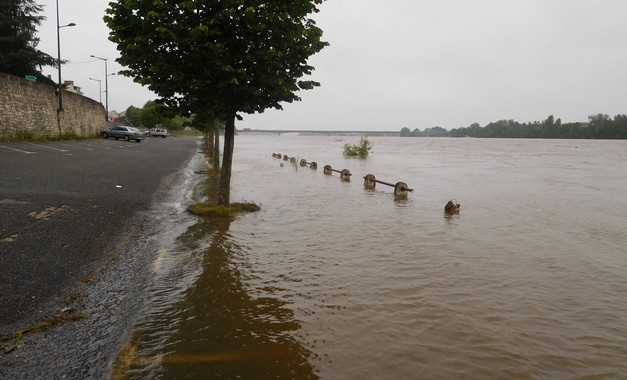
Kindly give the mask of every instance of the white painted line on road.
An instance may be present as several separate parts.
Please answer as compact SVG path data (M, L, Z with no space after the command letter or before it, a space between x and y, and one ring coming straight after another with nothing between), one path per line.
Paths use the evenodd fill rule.
M25 142L25 144L27 144L31 145L45 148L62 152L68 152L68 150L60 149L52 147L45 145L31 143Z
M81 142L80 142L76 144L85 145L92 147L100 148L109 150L112 149L112 148L105 146L102 144L93 144Z
M55 145L59 145L72 148L75 147L76 147L77 143L73 144L66 144L57 142ZM80 149L87 150L92 150L94 149L79 146Z
M83 142L76 142L75 144L82 146L95 147L95 145ZM93 150L92 148L84 148L86 149Z
M30 204L30 202L22 201L18 201L11 199L1 199L0 202L0 204L16 204L14 205L21 204Z
M37 152L32 152L19 149L9 147L2 145L0 145L1 148L5 148L6 149L15 151L20 152L27 154L33 154Z

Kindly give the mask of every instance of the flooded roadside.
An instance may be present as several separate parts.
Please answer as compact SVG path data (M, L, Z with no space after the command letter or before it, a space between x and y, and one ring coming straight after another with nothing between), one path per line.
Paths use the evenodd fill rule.
M251 295L243 282L237 262L243 253L231 236L229 228L235 217L201 218L185 213L178 222L178 227L161 236L159 255L154 265L152 285L147 289L147 299L142 317L138 320L132 336L121 351L114 366L112 379L179 378L204 378L214 375L229 378L243 377L302 378L316 378L309 362L310 352L293 338L300 326L292 311L278 299ZM211 200L211 194L217 194L218 175L203 175L203 179L197 183L190 195L196 201Z
M381 138L375 141L376 154L366 160L344 159L341 143L330 137L240 137L232 180L232 201L251 201L262 205L259 212L224 218L201 218L185 212L186 207L215 193L218 176L197 173L205 166L204 157L198 153L177 179L175 188L136 220L128 240L119 244L120 255L88 289L82 309L89 318L24 339L25 347L1 359L12 367L0 366L0 379L8 373L21 373L23 378L264 378L387 379L410 378L521 378L617 377L625 372L627 295L625 247L625 201L614 195L625 192L624 142L539 141ZM336 176L286 163L269 156L277 150L352 171L354 181L343 182ZM406 201L396 201L386 186L366 192L360 178L370 172L387 181L403 180L416 190ZM461 214L445 219L442 205L453 197L462 203Z
M119 350L127 339L144 305L144 296L153 283L156 267L155 258L161 251L163 237L180 235L185 229L186 217L184 210L191 194L190 190L199 177L195 172L204 165L204 156L196 152L181 170L166 178L155 195L155 202L148 211L139 213L125 226L126 232L122 239L113 242L103 261L71 294L79 299L69 310L85 314L85 319L62 324L44 331L26 335L19 339L17 349L0 356L0 379L65 379L106 378L110 376L113 362Z
M115 365L114 379L170 378L323 378L327 379L476 378L615 376L624 372L626 303L624 208L616 206L615 194L625 191L622 143L592 142L583 148L581 142L380 138L375 141L376 154L366 160L344 159L341 143L330 137L269 136L239 137L232 179L232 201L252 201L262 205L262 211L230 218L204 219L182 213L163 224L175 223L170 233L162 236L145 307ZM272 158L270 153L280 151L339 168L348 168L354 174L351 182ZM395 201L387 187L366 192L360 178L370 172L385 180L403 180L416 190L406 201ZM217 187L217 178L209 177L195 188L192 198L203 199ZM453 218L443 217L443 204L453 197L462 203L462 212ZM555 209L558 202L572 207Z

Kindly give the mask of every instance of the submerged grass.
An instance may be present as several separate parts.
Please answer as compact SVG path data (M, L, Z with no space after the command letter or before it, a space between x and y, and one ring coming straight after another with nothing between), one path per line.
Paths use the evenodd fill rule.
M249 202L243 203L232 203L228 206L208 203L197 203L189 206L187 209L192 214L204 216L215 216L220 217L231 216L245 212L255 212L261 209L259 205Z
M220 173L220 168L208 167L207 169L199 170L200 171L195 171L195 174L202 174L219 175Z
M0 341L10 342L0 346L0 353L8 353L16 349L18 346L22 337L28 334L44 331L63 323L71 321L81 320L87 317L85 314L71 309L65 312L63 311L43 319L35 325L4 335L0 336Z
M55 314L43 318L36 324L22 328L4 335L0 335L0 342L7 342L0 345L0 354L7 354L18 348L21 340L24 336L45 331L59 325L70 322L81 320L87 318L86 313L78 312L75 308L76 305L87 297L85 286L99 280L106 269L121 255L117 246L106 252L104 260L99 268L88 272L80 280L76 288L61 299L61 304L66 306L60 311Z

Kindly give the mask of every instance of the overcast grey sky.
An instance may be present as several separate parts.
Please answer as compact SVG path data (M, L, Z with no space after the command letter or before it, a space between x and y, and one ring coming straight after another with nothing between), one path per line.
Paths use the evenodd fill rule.
M520 122L542 120L551 114L565 122L586 121L589 114L605 113L611 116L627 112L627 0L327 0L315 18L324 32L324 40L332 44L309 61L316 69L312 78L322 83L321 87L301 93L302 101L284 105L284 111L269 110L259 115L245 115L238 128L279 129L399 130L404 127L423 129L438 126L448 129L468 126L476 121L482 125L501 119L514 119ZM61 25L75 21L76 27L61 29L62 58L71 61L63 67L63 79L75 81L88 97L98 100L98 83L88 78L101 79L104 91L104 62L88 57L92 54L107 58L109 74L118 70L116 45L108 41L108 31L102 19L109 0L59 0ZM156 96L130 79L115 75L109 77L109 109L122 111L131 105L139 107ZM41 0L48 18L40 28L40 49L56 57L56 8L54 0ZM43 72L57 78L56 69L48 68Z

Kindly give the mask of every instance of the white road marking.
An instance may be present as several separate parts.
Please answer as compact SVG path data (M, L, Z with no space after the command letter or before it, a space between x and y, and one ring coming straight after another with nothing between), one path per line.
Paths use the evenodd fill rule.
M62 152L68 152L68 150L60 149L48 146L47 145L37 144L25 142L24 144L26 144L41 147L45 148Z
M32 152L19 149L9 147L2 145L0 145L1 148L5 148L6 149L15 151L20 152L27 154L33 154L37 152Z

